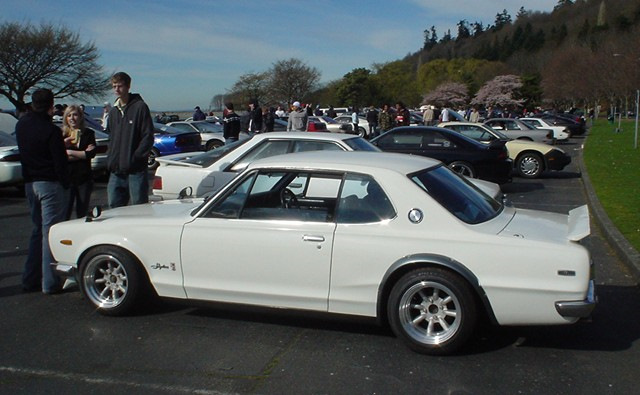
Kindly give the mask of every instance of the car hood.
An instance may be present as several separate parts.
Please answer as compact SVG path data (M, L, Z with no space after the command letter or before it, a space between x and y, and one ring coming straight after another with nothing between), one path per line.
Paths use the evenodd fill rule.
M533 210L521 209L517 209L515 214L507 225L500 233L501 235L517 237L525 239L540 241L564 243L568 240L573 241L578 241L590 234L589 217L588 207L585 205L570 211L569 215Z
M93 222L102 222L113 219L143 221L150 218L161 218L166 219L174 217L184 217L203 202L203 199L194 199L188 198L186 199L175 199L163 201L153 202L145 204L121 207L103 211L98 218L93 219Z

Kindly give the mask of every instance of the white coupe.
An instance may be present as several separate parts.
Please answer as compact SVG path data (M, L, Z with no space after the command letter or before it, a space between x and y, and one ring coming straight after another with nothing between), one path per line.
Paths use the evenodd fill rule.
M143 306L146 295L191 300L226 302L373 317L388 322L396 335L415 351L432 354L452 353L467 341L481 315L500 325L544 325L569 324L589 316L595 304L593 272L589 253L578 241L590 233L587 206L574 209L568 215L519 209L498 202L436 160L422 157L388 153L318 151L270 157L251 163L244 172L209 199L180 199L108 210L92 218L68 221L52 226L49 240L59 273L76 276L82 293L93 308L106 315L121 315Z

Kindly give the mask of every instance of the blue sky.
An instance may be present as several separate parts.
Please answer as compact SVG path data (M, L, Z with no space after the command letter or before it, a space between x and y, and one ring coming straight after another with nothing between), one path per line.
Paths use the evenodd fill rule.
M84 41L93 41L101 54L100 62L107 72L125 71L132 76L132 91L141 93L152 110L176 110L191 109L196 105L206 108L214 94L224 94L242 74L267 71L275 61L297 58L321 71L321 83L338 79L355 68L397 60L420 49L423 43L423 31L434 25L440 38L449 28L455 36L457 22L463 19L492 24L497 13L505 9L514 17L521 6L531 10L550 12L558 0L527 1L523 0L388 0L351 1L225 0L216 1L196 0L75 0L2 0L1 22L13 21L38 24L42 22L62 24L79 33ZM10 108L6 100L0 98L0 108ZM104 100L114 101L110 93Z

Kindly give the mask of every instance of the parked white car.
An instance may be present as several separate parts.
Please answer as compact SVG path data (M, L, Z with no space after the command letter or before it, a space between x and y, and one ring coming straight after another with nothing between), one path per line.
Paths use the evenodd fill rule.
M547 144L524 140L511 139L504 134L486 125L478 123L462 122L449 122L440 124L437 126L453 130L482 143L489 144L495 140L507 140L506 145L509 155L513 162L516 173L523 178L539 178L545 170L563 170L571 161L571 157L562 150L554 146Z
M19 151L17 145L15 138L11 135L0 130L0 187L9 186L19 186L23 181Z
M360 137L354 135L322 132L275 132L261 134L202 153L196 154L192 153L171 155L157 159L159 166L156 171L153 183L153 195L163 199L175 199L185 187L191 187L193 196L198 197L218 190L232 179L247 166L250 162L261 158L293 152L298 152L314 150L329 150L352 151L356 150L379 151L379 149Z
M358 116L358 134L363 137L369 134L369 124L367 120L364 116ZM352 118L350 114L345 114L337 116L335 120L340 123L353 125Z
M159 166L156 170L153 183L153 200L163 200L179 198L185 187L189 190L188 196L200 197L217 191L234 178L252 161L262 158L294 152L315 151L381 151L361 137L353 135L322 132L275 132L256 135L249 139L242 140L204 153L188 153L165 156L157 159ZM494 198L501 199L502 192L498 184L478 179L471 179L472 183Z
M549 121L542 118L528 117L519 118L521 121L534 127L540 129L549 129L553 131L554 138L558 141L564 141L569 139L571 135L570 131L564 126L558 126L554 125Z
M434 159L393 153L317 151L271 157L251 163L244 172L210 199L185 199L124 207L105 211L100 217L62 222L51 227L49 240L59 274L77 275L81 292L94 310L107 315L121 315L143 307L146 294L177 299L226 302L372 317L388 322L394 333L415 351L432 354L451 353L467 342L481 316L499 325L547 325L570 324L590 315L596 302L590 253L578 241L590 234L587 206L576 208L567 215L508 207L486 195L465 179Z

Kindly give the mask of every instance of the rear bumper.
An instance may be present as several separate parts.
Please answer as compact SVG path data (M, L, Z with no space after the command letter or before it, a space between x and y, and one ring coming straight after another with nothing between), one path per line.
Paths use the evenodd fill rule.
M590 316L597 302L597 297L595 294L595 287L594 280L590 280L586 299L581 301L559 301L555 303L556 311L562 316L568 318L586 318Z

